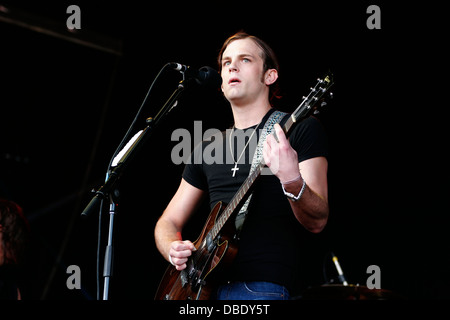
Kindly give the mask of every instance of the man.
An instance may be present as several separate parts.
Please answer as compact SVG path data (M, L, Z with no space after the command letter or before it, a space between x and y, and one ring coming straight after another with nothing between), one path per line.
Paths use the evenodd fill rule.
M298 270L299 257L297 252L298 234L307 230L313 233L322 231L328 220L327 152L326 137L319 121L312 116L296 126L288 140L278 123L273 128L277 138L270 134L264 143L263 159L274 175L261 176L254 188L245 221L239 235L239 250L230 268L222 275L224 282L217 292L216 299L289 299L292 280ZM157 247L163 257L175 266L177 270L183 270L194 249L193 242L179 238L183 227L205 197L209 196L211 208L218 201L228 202L248 176L253 156L247 147L252 139L259 139L263 125L273 111L270 101L272 92L278 78L278 64L272 49L259 38L243 33L237 33L225 41L218 58L222 80L222 92L230 104L234 120L233 129L224 134L223 145L224 159L232 159L232 163L199 164L194 161L186 165L180 185L155 227L155 239ZM247 144L239 146L233 143L238 135L247 136ZM204 149L209 144L204 141L200 147Z

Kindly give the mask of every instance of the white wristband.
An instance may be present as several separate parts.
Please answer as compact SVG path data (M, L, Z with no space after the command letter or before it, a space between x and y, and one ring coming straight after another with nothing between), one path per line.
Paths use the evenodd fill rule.
M300 173L297 177L291 180L290 180L283 182L280 180L280 183L283 185L289 184L297 181L301 179L302 177Z

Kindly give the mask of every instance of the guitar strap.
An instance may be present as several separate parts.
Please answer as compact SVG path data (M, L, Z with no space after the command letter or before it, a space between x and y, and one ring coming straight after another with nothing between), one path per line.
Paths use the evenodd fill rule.
M252 161L252 162L249 174L250 176L259 165L263 159L263 146L266 139L268 135L272 132L274 124L279 123L287 114L287 113L275 110L269 117L266 121L261 133ZM237 233L239 234L241 230L246 217L248 213L248 207L252 197L252 194L250 194L243 206L241 208L235 219L235 224Z

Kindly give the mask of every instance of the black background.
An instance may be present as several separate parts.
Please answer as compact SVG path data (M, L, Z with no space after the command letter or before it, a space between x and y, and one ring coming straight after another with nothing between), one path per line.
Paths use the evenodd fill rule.
M225 38L240 30L259 36L273 47L280 61L280 81L283 97L276 107L292 112L319 76L330 68L335 76L334 99L320 114L330 139L329 178L330 220L325 230L305 244L309 264L302 274L303 286L317 286L324 283L323 270L333 279L335 272L327 254L331 250L337 255L348 282L366 286L368 265L380 266L382 288L411 299L448 299L448 224L446 147L445 92L447 87L445 74L442 8L434 5L389 4L381 1L348 3L302 2L219 2L191 3L123 2L119 3L86 1L49 3L14 1L13 5L3 1L5 7L17 8L58 23L63 34L69 5L76 4L81 8L81 36L94 31L122 42L121 54L109 53L0 20L1 49L0 194L22 205L31 224L32 241L27 263L22 270L23 298L30 300L96 300L96 267L99 216L97 212L82 220L80 214L91 198L90 189L102 186L109 161L134 118L159 70L168 62L174 61L198 68L207 65L217 69L216 56ZM156 252L153 236L155 223L178 186L183 167L172 162L171 150L179 141L171 141L172 132L181 127L193 132L194 121L202 121L203 131L209 128L226 129L231 123L231 110L218 91L193 88L183 92L178 105L155 131L119 181L121 195L114 228L114 267L109 294L109 299L152 299L167 262ZM154 117L182 78L177 71L166 71L161 77L144 106L135 131L145 128L146 117ZM66 285L68 265L78 265L81 269L82 290L69 290ZM368 30L366 9L372 3L381 7L381 30ZM194 240L204 223L207 212L191 220L183 236ZM102 216L101 252L106 245L109 223L107 209Z

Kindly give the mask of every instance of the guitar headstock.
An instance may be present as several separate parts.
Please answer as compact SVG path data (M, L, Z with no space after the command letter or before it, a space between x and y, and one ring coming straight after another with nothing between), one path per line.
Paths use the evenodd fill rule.
M329 96L332 97L332 93L328 92L330 87L334 84L333 75L330 71L322 78L318 78L315 86L310 88L311 90L307 96L303 96L303 100L299 106L292 114L292 118L295 123L298 119L303 119L308 116L313 112L317 111L318 108L326 105L325 99L325 95L327 92ZM318 104L319 100L322 103Z

